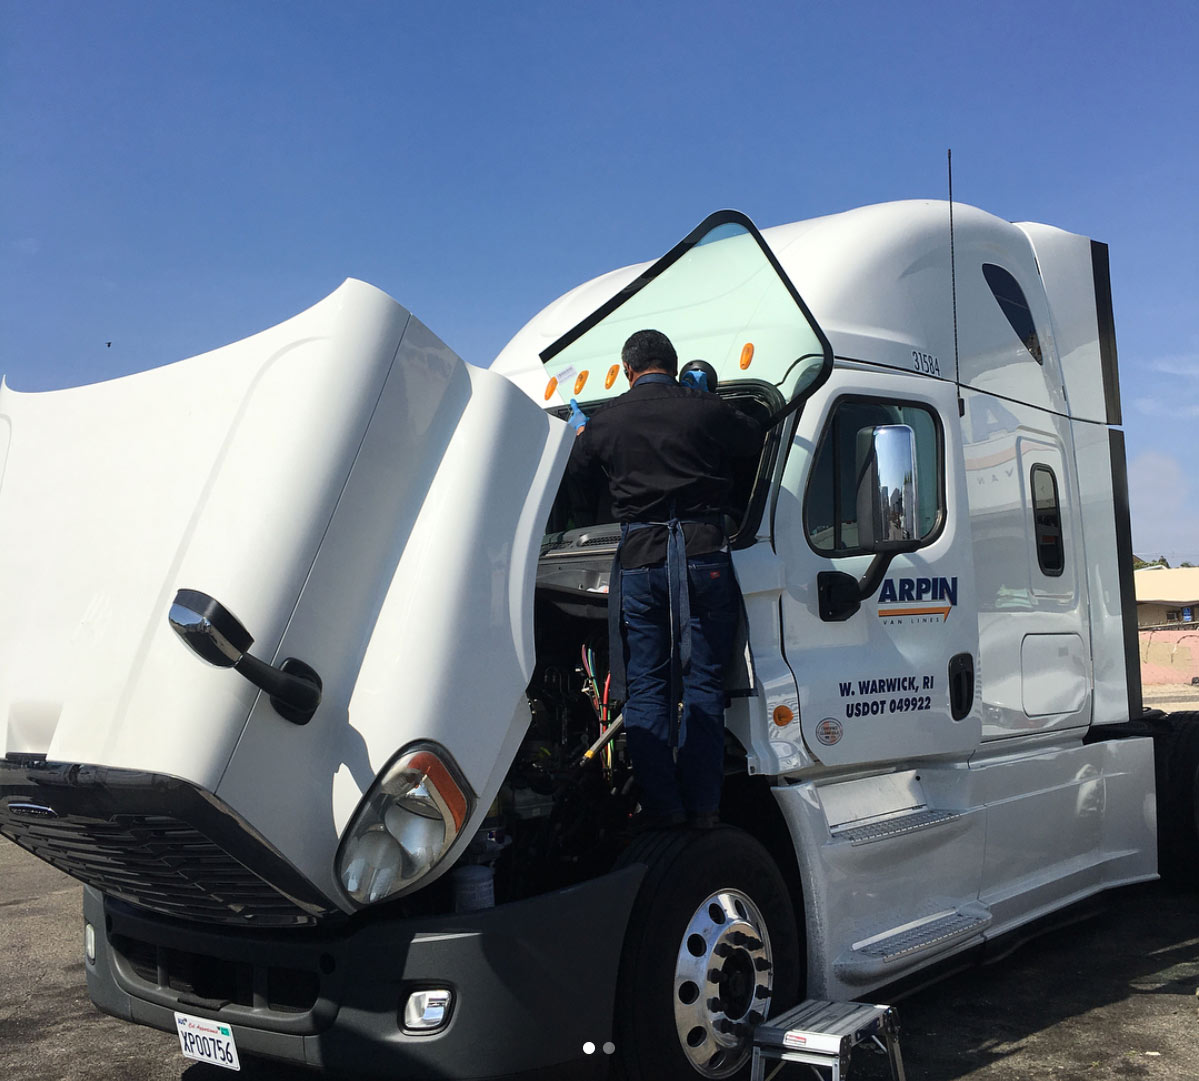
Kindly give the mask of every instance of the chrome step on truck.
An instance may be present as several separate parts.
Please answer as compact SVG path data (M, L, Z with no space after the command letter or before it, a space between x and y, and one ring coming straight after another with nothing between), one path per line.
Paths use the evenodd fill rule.
M242 342L124 379L38 395L0 390L0 833L84 882L88 993L104 1012L179 1034L184 1052L224 1067L254 1055L389 1079L604 1078L615 1063L630 1081L747 1076L755 1026L807 999L835 1003L868 996L1094 894L1159 873L1198 867L1199 717L1141 710L1120 403L1106 248L1088 238L956 205L953 249L946 203L911 200L760 230L736 211L713 214L657 261L625 267L571 290L529 321L488 369L467 364L394 299L352 279L310 310ZM619 395L619 347L630 333L650 326L715 369L719 393L767 432L759 456L740 463L728 516L731 552L745 598L745 635L727 687L725 781L719 829L632 835L637 795L608 683L607 580L618 531L608 507L583 505L562 481L573 435L563 419L572 398L589 414Z

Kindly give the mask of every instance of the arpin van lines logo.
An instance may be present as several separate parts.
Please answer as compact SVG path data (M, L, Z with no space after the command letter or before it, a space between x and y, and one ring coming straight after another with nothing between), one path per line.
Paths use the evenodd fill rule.
M878 616L891 624L942 623L946 621L952 609L957 603L958 577L903 577L896 579L888 578L884 580L878 599Z

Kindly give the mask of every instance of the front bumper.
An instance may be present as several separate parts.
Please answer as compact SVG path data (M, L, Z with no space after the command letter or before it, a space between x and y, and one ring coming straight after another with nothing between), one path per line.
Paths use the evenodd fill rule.
M100 1010L126 1020L175 1032L175 1010L221 1020L232 1026L239 1051L364 1078L494 1080L505 1078L601 1078L607 1075L617 972L626 923L645 868L634 865L572 888L470 914L410 919L388 918L385 911L332 929L247 931L179 923L106 898L90 887L84 890L84 915L96 930L97 958L86 966L89 994ZM451 988L456 1000L445 1027L431 1034L410 1034L402 1028L403 1007L411 991L429 987Z

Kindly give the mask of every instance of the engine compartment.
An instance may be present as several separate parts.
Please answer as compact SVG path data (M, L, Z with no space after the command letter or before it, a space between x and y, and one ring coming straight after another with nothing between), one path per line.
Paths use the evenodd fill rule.
M527 691L532 721L487 819L462 861L493 867L495 900L501 903L574 884L608 871L630 838L630 823L639 804L623 733L617 732L596 756L584 761L588 750L617 723L622 703L609 699L608 590L611 562L621 535L605 501L585 509L565 482L555 500L541 545L534 606L536 666ZM779 451L777 431L769 431L759 458L738 462L728 528L732 547L754 543ZM719 392L730 403L764 423L782 402L775 388L751 382L723 385ZM744 751L730 738L725 771L744 769Z
M557 591L539 589L536 600L537 665L528 692L532 721L496 800L499 836L488 835L488 841L500 846L495 866L496 899L513 899L572 884L608 871L628 839L630 819L637 807L637 796L622 732L613 733L621 704L608 696L609 662L605 603L592 610L561 600ZM605 735L612 737L592 758L586 753Z

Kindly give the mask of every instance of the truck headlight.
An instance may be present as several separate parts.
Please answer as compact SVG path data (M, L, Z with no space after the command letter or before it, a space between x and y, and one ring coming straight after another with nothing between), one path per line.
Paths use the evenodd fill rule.
M336 866L342 884L349 896L361 904L373 904L409 890L444 858L467 820L475 798L446 751L429 743L406 748L381 774L359 806L340 844Z

